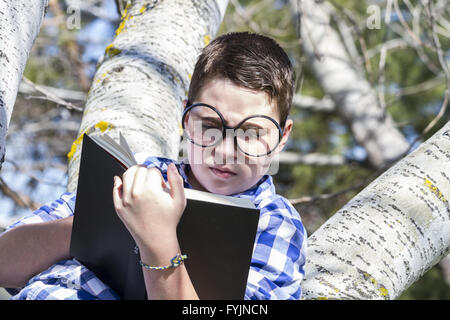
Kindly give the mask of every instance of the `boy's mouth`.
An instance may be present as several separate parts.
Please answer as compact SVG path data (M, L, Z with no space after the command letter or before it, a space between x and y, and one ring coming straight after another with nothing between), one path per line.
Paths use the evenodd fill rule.
M210 167L210 169L213 173L215 175L221 178L228 178L232 176L237 175L235 173L229 170L224 168L220 168Z

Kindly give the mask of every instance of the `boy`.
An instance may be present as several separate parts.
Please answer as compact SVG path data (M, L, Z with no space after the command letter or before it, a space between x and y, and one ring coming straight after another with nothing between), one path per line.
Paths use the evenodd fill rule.
M140 165L128 169L123 176L114 178L113 198L116 211L138 245L147 292L149 299L198 299L183 263L184 256L180 250L175 230L186 204L183 187L192 188L221 194L250 198L260 210L260 218L245 295L245 299L298 299L301 295L300 282L304 275L303 266L305 262L306 234L298 213L284 198L276 194L271 176L265 174L271 161L284 147L292 128L292 120L288 119L293 93L293 71L287 55L273 40L256 34L232 33L217 38L204 49L196 64L189 90L189 98L183 114L183 127L188 139L188 162L149 157ZM12 299L117 299L117 295L90 271L69 256L70 234L75 198L75 194L64 194L60 199L35 211L33 215L14 224L0 239L0 287L25 287ZM165 191L168 183L171 191Z

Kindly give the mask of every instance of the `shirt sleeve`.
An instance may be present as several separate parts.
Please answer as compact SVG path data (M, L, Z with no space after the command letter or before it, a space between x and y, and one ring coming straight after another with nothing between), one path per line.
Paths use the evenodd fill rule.
M273 299L277 300L300 299L301 295L301 282L304 277L304 267L306 256L306 241L307 235L298 213L287 200L282 197L279 197L262 208L261 210L256 239L247 284L245 299L257 300L262 299Z
M28 216L22 218L11 225L5 230L7 231L18 226L27 224L43 222L55 220L65 218L73 215L75 203L76 194L67 192L62 195L59 199L49 202L43 205L38 209Z
M32 213L31 214L20 219L6 228L5 232L19 226L29 224L50 221L65 218L73 215L75 204L76 193L67 193L62 194L60 198L49 202L43 205ZM7 292L14 296L14 295L18 294L19 290L12 288L5 288Z

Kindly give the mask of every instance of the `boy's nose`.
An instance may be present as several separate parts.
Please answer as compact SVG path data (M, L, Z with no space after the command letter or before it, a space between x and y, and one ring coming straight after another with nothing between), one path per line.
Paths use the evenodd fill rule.
M237 155L237 146L235 145L234 132L232 129L226 129L226 133L225 137L214 149L216 161L222 161L222 164L229 163L234 163L234 161Z

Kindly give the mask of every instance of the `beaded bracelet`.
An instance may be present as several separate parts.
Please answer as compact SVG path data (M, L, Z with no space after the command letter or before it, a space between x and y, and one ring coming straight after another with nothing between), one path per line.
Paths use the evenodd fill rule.
M150 266L146 264L140 260L139 262L141 266L147 269L154 270L165 270L169 268L175 268L182 264L183 262L183 261L187 259L187 255L182 255L178 253L170 260L170 262L171 264L167 266Z

